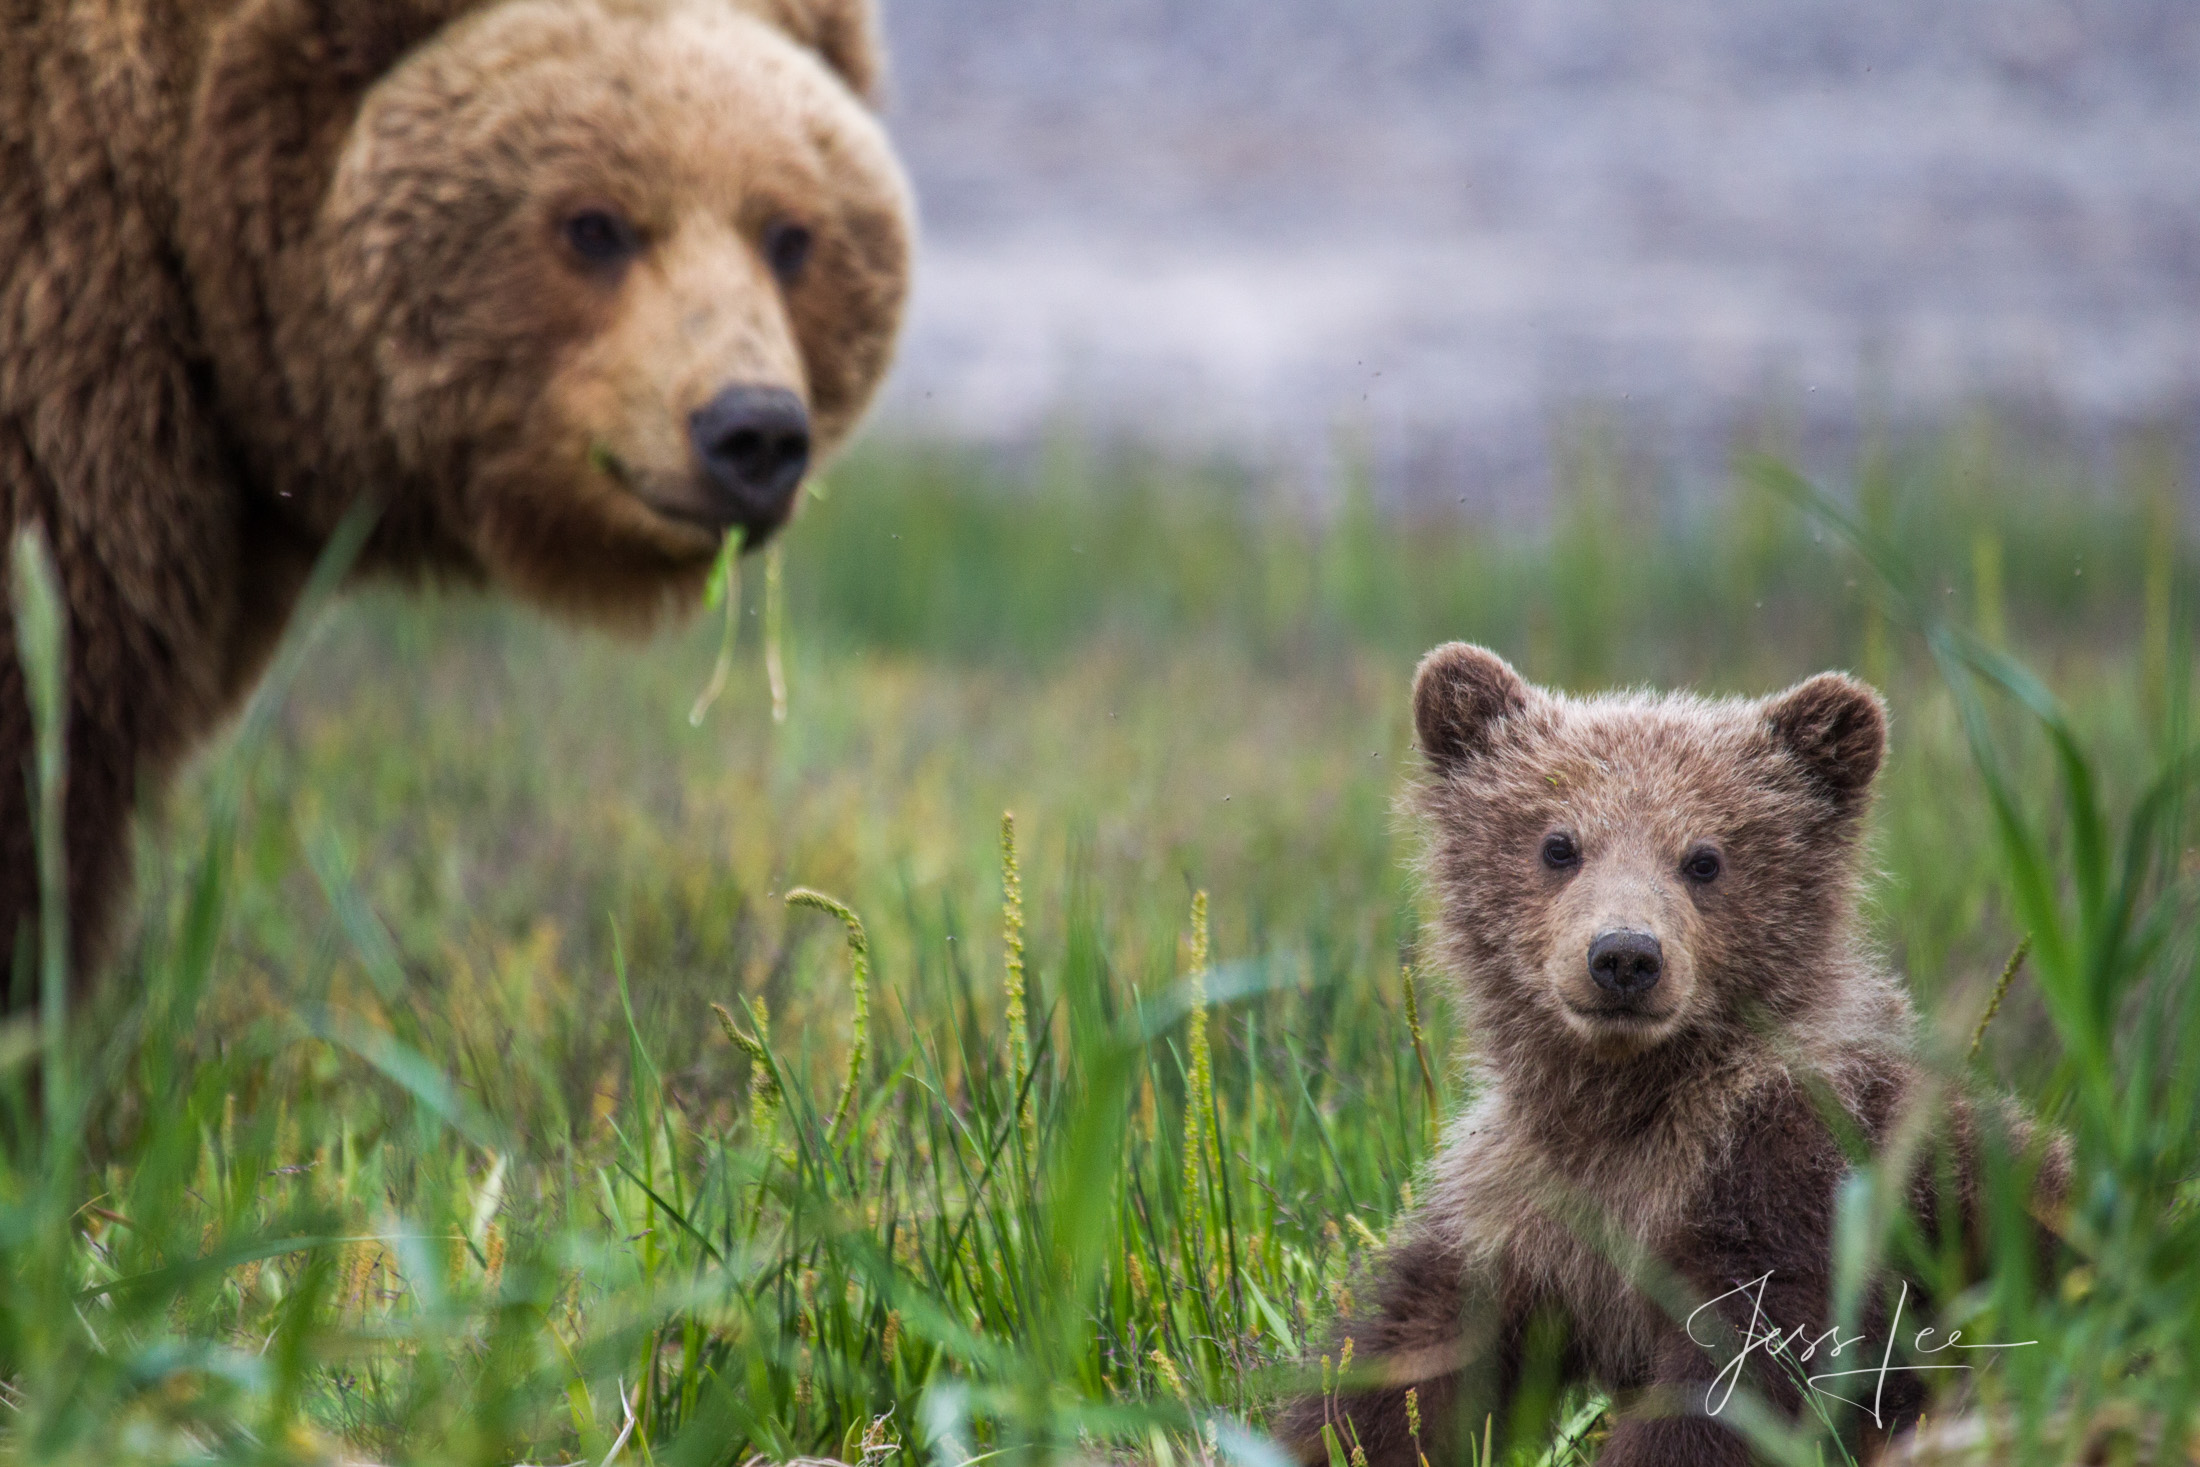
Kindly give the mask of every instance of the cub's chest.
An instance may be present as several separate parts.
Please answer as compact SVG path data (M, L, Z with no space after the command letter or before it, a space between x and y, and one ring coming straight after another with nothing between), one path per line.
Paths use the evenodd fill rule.
M1509 1316L1521 1322L1541 1310L1555 1310L1566 1319L1573 1347L1588 1370L1611 1388L1626 1388L1648 1381L1658 1338L1669 1322L1661 1308L1630 1280L1651 1278L1670 1268L1685 1218L1708 1170L1704 1148L1653 1134L1632 1148L1561 1159L1514 1126L1477 1128L1454 1154L1450 1190L1470 1264L1493 1275Z
M1660 1257L1659 1238L1640 1239L1618 1230L1602 1233L1574 1226L1571 1220L1547 1212L1520 1218L1510 1230L1494 1261L1509 1316L1520 1323L1548 1310L1565 1319L1568 1342L1590 1374L1612 1389L1628 1388L1648 1381L1663 1314L1643 1291L1629 1284L1646 1258Z

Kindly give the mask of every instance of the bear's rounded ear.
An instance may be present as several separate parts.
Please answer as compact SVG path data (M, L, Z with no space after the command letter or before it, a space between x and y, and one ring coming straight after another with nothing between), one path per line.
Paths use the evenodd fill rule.
M371 5L352 0L254 0L236 7L214 30L200 106L234 128L240 115L264 129L287 128L293 138L308 139L329 116L348 112L360 95L409 52L474 7L470 0L378 0Z
M1511 666L1494 652L1471 644L1456 642L1437 647L1423 658L1416 673L1413 698L1417 735L1425 756L1440 774L1451 773L1489 746L1496 721L1527 709L1532 690Z
M875 0L747 0L748 4L798 42L818 53L858 97L870 104L877 104L882 68Z
M1843 674L1827 671L1767 701L1764 715L1777 743L1790 752L1825 790L1844 802L1859 797L1868 789L1882 762L1886 744L1886 716L1883 703L1873 687Z

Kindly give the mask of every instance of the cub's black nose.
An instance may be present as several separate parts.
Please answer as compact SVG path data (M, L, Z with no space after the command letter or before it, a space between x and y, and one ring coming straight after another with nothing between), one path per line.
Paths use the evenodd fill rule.
M793 392L775 387L736 385L725 388L690 416L690 439L715 506L726 522L756 530L779 524L807 467L811 444L807 408Z
M1599 987L1616 994L1631 997L1647 991L1657 983L1662 971L1662 949L1657 937L1641 931L1617 929L1598 934L1589 949L1588 962L1592 978Z

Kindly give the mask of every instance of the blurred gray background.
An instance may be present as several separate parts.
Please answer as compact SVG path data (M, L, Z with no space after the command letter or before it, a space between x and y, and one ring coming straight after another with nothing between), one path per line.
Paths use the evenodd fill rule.
M1234 0L884 0L892 50L891 121L920 191L927 235L911 327L879 417L886 430L1014 445L1058 430L1246 459L1322 489L1348 443L1391 492L1503 505L1546 487L1552 446L1583 418L1612 422L1683 475L1715 468L1736 431L1771 415L1804 440L1945 417L1981 402L2088 431L2193 414L2200 397L2200 5L2191 0Z

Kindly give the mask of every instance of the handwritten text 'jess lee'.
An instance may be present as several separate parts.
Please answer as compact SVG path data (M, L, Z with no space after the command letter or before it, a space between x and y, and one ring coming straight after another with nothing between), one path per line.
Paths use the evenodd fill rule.
M1730 1400L1750 1355L1788 1353L1799 1363L1809 1365L1824 1346L1828 1359L1840 1359L1847 1347L1867 1345L1864 1335L1844 1339L1837 1325L1813 1336L1806 1325L1784 1330L1764 1319L1763 1294L1773 1275L1770 1271L1703 1304L1690 1314L1685 1326L1691 1340L1708 1348L1714 1343L1697 1336L1696 1317L1726 1301L1745 1296L1751 1303L1750 1320L1741 1333L1741 1348L1716 1376L1705 1396L1706 1414L1717 1416ZM1895 1364L1892 1356L1909 1292L1905 1281L1889 1326L1880 1361L1875 1365L1809 1374L1805 1383L1813 1392L1865 1408L1876 1426L1885 1426L1880 1413L1887 1378L1891 1375L1971 1370L1972 1365L1961 1363ZM1999 1350L2035 1345L2038 1341L1964 1344L1961 1329L1948 1331L1940 1344L1927 1343L1938 1330L1929 1326L1917 1331L1912 1347L1919 1356L1936 1356L1948 1351ZM1873 1389L1869 1402L1825 1388L1822 1382L1853 1379L1870 1376Z

